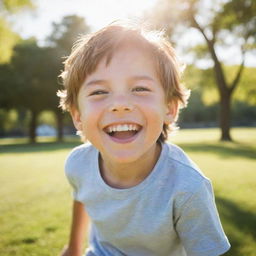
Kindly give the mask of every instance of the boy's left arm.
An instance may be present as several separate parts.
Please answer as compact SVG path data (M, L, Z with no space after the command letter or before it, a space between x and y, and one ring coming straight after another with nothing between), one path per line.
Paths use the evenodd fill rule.
M221 224L216 206L213 192L212 187L210 182L206 180L202 183L194 194L189 197L177 211L177 216L175 216L175 226L179 236L186 251L189 256L217 256L222 254L226 252L230 247L227 237L226 237Z

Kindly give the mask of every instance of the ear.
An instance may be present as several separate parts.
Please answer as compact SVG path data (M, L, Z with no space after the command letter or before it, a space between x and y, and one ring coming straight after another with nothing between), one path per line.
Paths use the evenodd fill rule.
M82 124L81 117L80 113L78 109L73 109L70 111L73 122L73 123L75 127L78 131L82 131Z
M164 122L167 126L168 125L176 121L178 110L178 103L174 101L170 102L169 102L166 107L166 113Z

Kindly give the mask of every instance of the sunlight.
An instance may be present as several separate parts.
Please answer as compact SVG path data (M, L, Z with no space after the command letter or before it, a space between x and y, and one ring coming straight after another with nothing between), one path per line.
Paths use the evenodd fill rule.
M110 0L106 1L100 0L76 0L72 1L66 0L56 0L52 1L50 6L48 1L38 0L36 3L36 10L16 15L14 22L14 29L22 35L22 37L27 38L33 36L42 41L50 34L52 27L52 22L60 22L63 16L70 15L76 15L84 17L91 30L94 31L104 26L117 19L132 18L137 18L143 15L144 12L152 8L156 4L157 0L115 0Z

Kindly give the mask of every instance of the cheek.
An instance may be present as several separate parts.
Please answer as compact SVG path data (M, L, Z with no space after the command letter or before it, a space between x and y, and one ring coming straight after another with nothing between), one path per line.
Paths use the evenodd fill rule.
M165 109L162 105L158 104L154 103L156 104L150 103L152 104L145 104L143 107L144 117L145 115L147 126L149 126L151 131L158 134L159 132L159 135L162 131L165 120Z
M81 112L82 112L83 127L86 129L92 129L96 127L99 123L102 117L103 113L102 109L104 108L99 104L97 104L89 102L90 103L84 103L82 107L83 108Z
M166 106L160 100L156 100L152 99L153 100L149 100L143 103L143 108L145 112L146 112L148 116L152 116L152 118L154 117L157 121L157 119L161 120L162 118L164 121L164 117L166 113Z

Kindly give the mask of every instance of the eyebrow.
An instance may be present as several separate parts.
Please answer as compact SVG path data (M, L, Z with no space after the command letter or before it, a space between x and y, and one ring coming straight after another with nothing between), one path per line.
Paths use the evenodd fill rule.
M94 79L96 80L92 80L86 83L85 86L88 87L86 86L91 86L97 84L106 84L107 82L107 80L99 79Z
M134 76L129 79L136 81L139 80L145 80L153 82L155 81L152 77L145 75L137 75L139 76Z
M155 81L152 77L144 75L135 75L137 76L133 76L129 78L129 80L136 81L141 80L145 80L153 82ZM108 80L100 79L95 79L90 81L85 84L87 88L87 86L92 86L96 84L103 85L108 83Z

